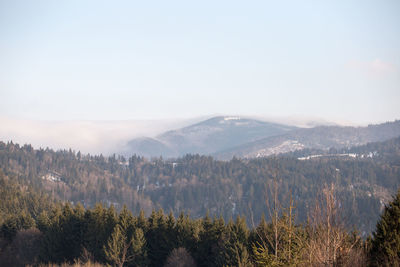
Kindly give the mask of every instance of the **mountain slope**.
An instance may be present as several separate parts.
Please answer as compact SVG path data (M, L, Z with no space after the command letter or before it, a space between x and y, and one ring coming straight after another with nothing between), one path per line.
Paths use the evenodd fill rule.
M358 157L326 158L322 160L299 160L294 157L263 158L246 160L234 159L227 161L218 161L206 156L190 155L170 161L158 159L149 160L142 157L133 156L128 159L115 156L106 158L101 155L83 155L70 150L56 151L49 149L34 150L30 145L19 146L18 144L0 142L0 171L8 177L25 185L30 185L50 194L52 199L82 203L86 207L92 207L99 202L121 208L124 204L136 214L142 209L149 215L153 209L160 208L172 212L176 215L183 211L188 211L194 218L203 217L208 211L211 216L222 215L225 220L242 214L258 223L263 213L268 217L268 208L265 203L268 187L278 182L280 203L287 203L287 198L291 193L296 203L297 218L299 223L307 221L308 207L312 204L321 188L326 184L334 183L343 208L342 213L348 220L349 226L356 225L361 232L369 233L374 227L383 206L400 185L399 154L395 151L400 151L400 143L395 141L391 145L387 144L374 144L375 149L381 154L387 153L391 155L388 161L385 157L378 160L374 157Z
M161 155L165 157L170 157L174 155L175 155L175 151L171 148L170 147L154 138L143 137L141 138L137 138L132 140L128 142L126 151L123 152L124 155L132 153L137 154L141 156L148 157L160 156Z
M291 157L305 159L320 158L324 157L325 158L344 157L363 158L372 158L375 160L382 160L398 165L398 159L400 156L400 136L385 141L379 142L371 142L364 145L336 149L332 148L328 150L314 149L307 148L286 153L280 156L287 157Z
M129 142L123 154L128 155L136 154L150 157L154 156L175 157L190 153L191 154L201 154L206 155L211 154L263 138L272 136L281 135L298 128L292 126L288 126L274 123L270 123L251 119L236 117L225 117L221 116L212 118L190 126L179 129L166 132L153 139L149 138L134 139Z
M219 159L229 159L234 156L239 157L250 158L266 156L308 148L313 149L320 149L325 150L331 148L339 148L363 145L370 142L378 142L383 141L400 136L400 121L396 121L375 125L370 125L367 127L351 127L329 126L323 126L307 129L298 129L282 135L269 137L235 147L213 155Z

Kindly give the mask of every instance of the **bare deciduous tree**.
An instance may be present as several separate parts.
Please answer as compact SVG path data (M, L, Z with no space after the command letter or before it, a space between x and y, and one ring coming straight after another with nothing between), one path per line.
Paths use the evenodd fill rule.
M278 197L278 191L279 191L277 179L274 176L273 184L267 187L266 193L267 191L266 203L271 221L268 225L264 226L265 229L261 229L256 230L257 236L258 234L259 243L253 246L253 252L255 256L257 264L261 266L297 266L301 261L300 257L303 244L303 235L300 234L300 228L295 226L295 208L293 199L291 193L289 195L288 207L284 208L281 204Z
M309 215L307 228L308 234L307 251L306 256L308 259L308 266L349 266L350 260L357 254L357 260L352 262L352 267L361 266L366 263L365 262L362 249L355 245L360 243L359 237L351 238L347 232L340 214L340 204L336 196L334 183L329 186L325 186L322 191L322 193L316 200L314 208Z
M0 266L24 266L30 264L37 265L37 261L40 250L40 239L42 238L42 234L39 230L35 228L30 229L18 231L12 242L4 252L0 258Z
M164 266L167 267L195 267L196 265L194 260L187 250L185 248L182 247L173 249L168 257Z

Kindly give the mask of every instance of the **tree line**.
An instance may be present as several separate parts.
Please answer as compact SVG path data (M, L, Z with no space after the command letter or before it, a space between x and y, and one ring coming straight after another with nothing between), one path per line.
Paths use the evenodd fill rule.
M263 201L269 213L269 221L263 217L257 225L248 226L244 217L238 216L225 221L223 217L206 215L200 218L193 218L188 214L182 213L176 217L171 212L167 214L161 209L152 211L149 217L143 211L133 214L125 205L118 211L114 206L106 207L100 203L87 210L80 204L72 205L68 203L54 202L44 194L22 184L0 172L0 182L2 187L0 207L2 212L2 221L0 227L0 266L18 266L48 264L65 264L95 262L100 265L123 266L354 266L399 266L400 254L400 191L384 209L373 233L368 239L362 239L357 231L348 231L345 227L334 184L325 185L307 214L308 219L306 223L296 223L297 210L294 199L289 197L287 202L283 202L278 199L279 184L275 182L268 189L268 198ZM8 197L12 197L10 201L5 201Z
M80 202L86 208L92 208L97 203L102 203L106 208L113 204L119 211L124 204L136 215L143 209L146 216L150 215L153 209L162 209L173 213L176 218L182 211L190 213L193 218L204 217L207 211L212 217L222 215L225 221L240 215L245 217L247 225L259 224L263 213L267 220L271 219L267 208L260 199L266 199L266 186L273 184L274 177L278 178L279 188L278 200L283 201L291 194L296 203L296 223L306 223L308 210L323 184L336 184L336 193L343 207L342 211L348 225L356 226L365 238L373 229L383 206L400 185L399 151L400 141L384 145L374 144L373 149L382 148L390 153L390 160L370 158L338 158L301 161L289 156L246 160L233 158L229 161L218 161L206 156L190 155L181 158L166 160L160 158L148 159L138 156L127 158L114 155L107 157L100 155L87 155L69 150L34 149L29 145L20 146L11 142L6 143L0 142L0 168L6 175L14 178L24 184L47 193L50 198L58 201L76 203Z

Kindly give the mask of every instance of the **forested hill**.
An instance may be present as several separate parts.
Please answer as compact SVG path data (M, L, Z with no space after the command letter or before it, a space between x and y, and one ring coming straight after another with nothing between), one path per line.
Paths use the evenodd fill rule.
M305 221L307 216L307 208L314 200L322 185L332 182L336 184L338 196L344 208L344 215L349 226L355 226L367 235L372 230L383 206L391 197L400 185L400 157L394 153L389 162L372 158L322 158L310 160L299 160L293 157L275 158L263 158L247 160L233 159L226 162L218 161L206 156L190 155L170 161L161 159L149 160L136 156L127 159L115 156L110 157L83 155L79 152L69 151L54 151L50 149L34 149L29 145L21 146L17 144L0 142L0 168L7 176L45 191L57 200L83 203L85 207L91 207L100 202L108 206L113 204L119 209L124 203L136 214L142 208L148 215L154 208L162 208L167 212L171 211L176 215L183 211L189 212L193 218L202 217L208 212L212 215L222 215L226 220L239 214L246 216L248 223L258 222L263 213L268 217L268 210L265 203L266 193L276 179L278 186L279 196L283 205L291 193L295 200L298 213L298 222ZM392 144L399 146L399 141Z
M387 163L391 163L396 165L400 156L400 137L396 137L382 142L374 142L368 143L364 145L342 148L330 148L329 150L315 149L303 149L283 154L280 156L302 158L331 157L345 157L368 158L372 158L376 161L384 161Z
M272 136L261 139L234 147L214 154L215 157L221 159L230 159L234 156L238 157L247 158L262 157L295 151L301 149L315 149L328 150L331 148L339 149L363 145L372 142L382 142L400 136L400 120L373 125L369 125L366 127L321 126L312 128L302 128L287 132L281 135Z

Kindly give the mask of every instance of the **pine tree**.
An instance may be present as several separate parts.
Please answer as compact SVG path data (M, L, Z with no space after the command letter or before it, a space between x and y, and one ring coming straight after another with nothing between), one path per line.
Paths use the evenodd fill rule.
M173 248L173 244L170 243L169 236L169 232L167 222L167 218L164 213L162 209L157 212L153 210L153 211L148 220L148 231L146 232L146 236L148 251L148 255L150 262L150 266L161 266L165 261L169 254Z
M85 221L84 244L84 248L97 260L101 262L105 262L106 258L104 252L103 247L107 242L108 238L110 237L117 222L117 215L112 205L108 210L101 205L103 204L97 204L94 208L85 212Z
M148 261L146 247L146 241L144 233L142 229L140 228L136 228L133 234L132 241L132 261L134 261L134 266L148 266Z
M18 230L27 229L31 228L35 226L35 222L33 218L27 213L23 211L21 214L11 216L5 220L5 222L1 225L0 230L0 235L10 241L12 240L18 231Z
M221 266L225 265L225 260L224 249L226 245L227 240L226 235L226 228L224 220L222 217L211 220L207 213L205 218L202 221L202 226L203 228L200 233L199 240L198 249L196 255L196 260L199 266ZM204 257L205 254L208 257Z
M143 230L139 228L133 229L133 220L128 211L122 209L119 219L119 223L115 226L113 231L107 243L103 248L106 258L114 265L122 267L124 263L128 263L135 262L134 266L147 266L147 254L145 249L145 245L146 241L144 235Z
M200 226L200 222L197 222L190 219L188 215L186 215L182 212L177 219L175 228L177 247L183 247L187 249L191 254L195 251L197 243L198 243Z
M40 259L44 262L52 262L56 263L60 262L64 260L63 248L62 245L63 241L63 237L60 229L62 229L61 219L62 215L62 210L60 205L56 205L56 206L51 212L47 218L43 218L45 222L41 226L40 230L43 231L44 235L41 245Z
M147 230L147 220L146 218L143 210L140 210L139 216L137 217L136 222L136 227L143 229L144 232L148 231Z
M394 199L387 205L386 205L383 213L380 219L377 224L375 232L373 233L372 246L370 254L371 258L371 266L400 266L400 189L399 189Z
M104 246L104 252L105 254L107 259L114 265L122 267L123 265L126 261L128 249L127 244L127 238L125 234L121 229L121 226L117 224L114 229L113 233L108 241L106 246Z
M246 224L245 219L238 216L235 222L231 219L228 223L226 228L227 241L224 248L225 252L225 264L232 266L252 266L250 260L250 256L247 249L248 243L249 232Z

